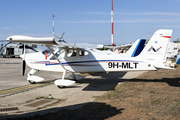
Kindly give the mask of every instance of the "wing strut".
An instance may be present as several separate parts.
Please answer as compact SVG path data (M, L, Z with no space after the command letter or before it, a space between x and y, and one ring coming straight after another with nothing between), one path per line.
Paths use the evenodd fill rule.
M54 84L58 86L60 88L64 88L66 86L74 84L76 82L76 78L75 77L74 72L70 71L65 68L61 62L50 48L49 46L46 46L50 51L53 55L63 68L64 70L62 77L62 79L58 79L54 81ZM74 80L70 80L64 79L65 75L67 71L72 72L74 77Z
M61 62L54 53L50 48L49 46L46 46L50 51L53 55L63 68L65 71L70 71L66 69Z

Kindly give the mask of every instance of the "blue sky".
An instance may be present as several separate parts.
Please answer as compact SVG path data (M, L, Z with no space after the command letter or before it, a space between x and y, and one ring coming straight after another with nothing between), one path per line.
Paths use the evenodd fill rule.
M55 14L55 34L59 36L65 31L64 39L68 42L72 43L75 42L92 43L111 44L111 0L2 0L0 6L0 40L6 39L9 35L25 35L35 37L47 37L52 36L52 14ZM172 29L173 31L171 42L180 37L180 0L114 0L114 43L118 45L132 43L136 40L142 38L149 39L157 29Z

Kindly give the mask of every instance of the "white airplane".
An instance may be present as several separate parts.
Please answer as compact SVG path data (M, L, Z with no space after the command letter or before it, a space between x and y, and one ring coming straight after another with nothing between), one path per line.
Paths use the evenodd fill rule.
M173 58L178 54L178 50L179 46L178 44L170 42L168 45L167 54L168 59L169 58Z
M122 57L135 57L139 55L143 49L145 45L146 39L140 39L136 40L137 41L133 44L125 45L121 47L122 46L118 46L114 48L116 49L112 51L116 52L117 50L117 54L118 52L121 56ZM121 52L124 48L128 48L128 47L130 48L126 51L128 52L122 53Z
M44 78L33 75L37 70L63 72L62 79L58 79L54 81L54 84L59 87L62 87L74 84L79 76L77 76L73 73L96 72L112 72L131 71L152 70L156 70L160 68L169 69L173 69L163 64L166 60L166 56L167 48L169 42L172 34L172 30L157 30L142 51L138 56L134 57L128 56L130 57L122 57L120 54L112 52L110 53L105 52L94 49L98 46L95 46L85 47L84 48L85 44L69 44L62 42L56 42L54 37L42 38L36 38L25 36L11 36L6 39L9 41L14 42L27 43L40 44L45 45L48 49L52 53L48 55L48 52L42 52L25 54L22 58L26 61L27 65L32 69L28 74L27 80L31 83L39 82L44 80ZM64 79L66 72L72 72L73 76L70 77L75 79L74 80ZM54 51L49 47L56 47L59 48Z

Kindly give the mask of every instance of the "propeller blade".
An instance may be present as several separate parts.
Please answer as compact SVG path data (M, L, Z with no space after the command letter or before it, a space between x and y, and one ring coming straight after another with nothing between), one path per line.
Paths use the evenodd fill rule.
M58 39L62 39L61 38L54 34L54 36L58 38Z
M64 36L65 32L63 32L61 38Z
M24 76L26 65L26 63L24 59L23 61L23 76Z
M23 77L24 75L26 66L25 57L25 44L24 42L24 47L23 60Z
M66 32L63 32L61 37L56 36L58 35L53 34L54 37L58 38L58 42L62 42L67 43L62 39L65 33Z

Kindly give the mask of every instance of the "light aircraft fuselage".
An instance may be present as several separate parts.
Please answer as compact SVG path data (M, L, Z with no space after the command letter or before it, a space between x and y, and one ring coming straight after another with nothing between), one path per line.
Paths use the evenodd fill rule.
M121 57L121 55L116 53L101 53L101 51L95 50L89 50L87 51L83 51L85 54L84 55L80 55L81 51L76 51L76 55L74 56L70 55L70 57L67 52L68 51L64 51L63 55L61 55L60 60L66 69L73 72L107 72L124 71L143 70L156 70L156 68L152 65L149 63L147 63L138 59L135 57L129 58L131 57L125 58L126 57ZM34 69L41 70L50 71L63 72L64 70L57 60L45 60L45 55L44 55L40 52L36 53L30 54L26 54L25 60L28 65L29 66Z

